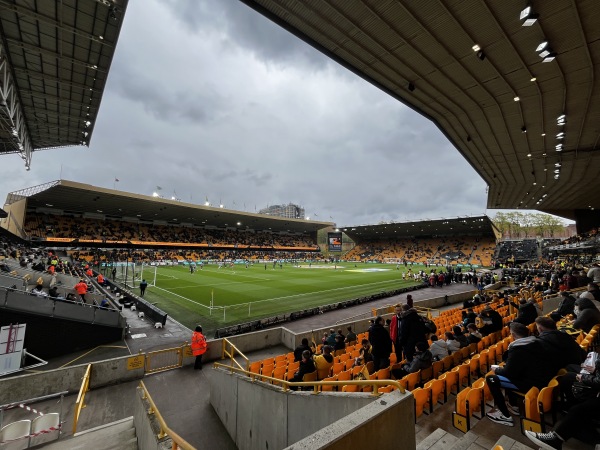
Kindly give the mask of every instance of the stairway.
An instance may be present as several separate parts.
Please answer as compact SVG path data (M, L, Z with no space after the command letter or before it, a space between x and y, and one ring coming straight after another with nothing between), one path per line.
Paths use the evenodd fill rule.
M75 435L67 437L43 446L43 450L85 450L89 449L106 450L138 450L137 439L132 416L112 423L76 433Z
M489 439L469 431L460 438L448 433L442 429L438 428L418 444L416 450L456 450L489 449ZM507 436L501 436L496 443L496 445L501 445L504 450L532 450L532 448L524 445Z

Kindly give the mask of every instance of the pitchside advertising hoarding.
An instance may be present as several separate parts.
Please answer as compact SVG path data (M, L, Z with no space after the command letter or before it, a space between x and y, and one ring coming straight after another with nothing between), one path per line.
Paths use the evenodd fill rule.
M329 252L341 252L342 250L342 233L330 233L332 232L328 233L328 240Z

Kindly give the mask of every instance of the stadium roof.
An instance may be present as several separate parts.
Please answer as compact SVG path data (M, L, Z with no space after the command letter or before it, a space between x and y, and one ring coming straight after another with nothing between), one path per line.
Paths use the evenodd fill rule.
M31 162L31 152L56 147L80 145L89 146L126 8L128 0L0 0L0 74L2 81L0 88L0 154L20 153L28 169Z
M90 214L94 217L104 217L115 220L127 217L146 222L160 221L175 224L186 224L222 228L235 228L277 232L310 233L334 225L331 223L300 219L292 219L226 209L218 207L196 205L175 200L136 194L93 186L65 180L59 180L9 193L5 204L10 205L26 197L28 210L41 208L41 211L64 212L68 214Z
M315 47L336 61L434 122L489 186L487 208L529 208L553 213L574 219L575 209L600 208L600 178L596 176L600 161L600 77L596 73L600 63L600 3L596 0L547 0L534 2L530 12L535 23L522 27L521 13L528 4L527 0L469 1L346 0L339 2L292 0L240 0Z
M411 237L438 236L463 236L468 235L500 237L500 234L489 218L485 216L462 217L398 223L385 223L373 225L342 228L341 231L345 232L350 238L356 242L368 240L382 240L399 239Z

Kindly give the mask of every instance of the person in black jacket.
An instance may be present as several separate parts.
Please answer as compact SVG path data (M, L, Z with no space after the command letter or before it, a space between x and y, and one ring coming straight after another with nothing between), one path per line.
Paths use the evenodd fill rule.
M592 301L586 298L578 298L575 302L574 313L577 317L572 324L573 328L582 330L586 332L589 332L593 326L600 323L600 312Z
M299 367L297 371L294 375L292 379L288 380L291 382L301 382L305 374L311 373L316 371L316 367L312 358L309 350L305 350L302 354L302 359L300 363ZM290 386L290 389L295 390L299 389L295 386Z
M491 420L504 425L513 426L513 421L502 393L503 388L509 391L514 390L524 393L534 386L540 389L546 386L554 374L541 344L535 336L529 336L529 331L525 325L514 321L510 325L510 333L514 340L508 346L506 364L502 367L492 366L493 375L486 376L486 382L494 399L496 407L485 415Z
M373 325L369 334L369 338L372 348L372 353L374 364L374 370L376 371L383 368L389 367L390 363L390 355L392 351L392 342L389 333L383 326L383 318L379 315L375 320L374 325Z
M433 362L433 356L426 342L418 342L415 347L415 353L412 362L404 364L400 368L392 370L392 374L396 379L400 379L406 375L424 369L431 367Z
M481 327L478 327L482 335L485 336L502 330L503 326L502 318L500 314L496 311L492 309L490 305L486 305L479 315L479 319L485 324Z
M294 350L294 361L301 361L302 359L302 355L305 350L310 351L308 352L312 354L312 352L307 338L303 338L300 345Z
M415 350L416 342L427 342L427 331L421 318L415 308L411 308L407 305L403 305L403 311L401 316L400 333L400 343L403 349L404 357L408 363L412 361Z
M571 336L564 332L557 330L556 323L549 317L538 317L535 321L539 336L538 339L544 349L552 371L556 373L561 369L566 367L571 364L579 366L585 359L586 353Z
M573 314L574 309L575 297L570 294L570 292L564 291L559 294L563 297L559 304L557 309L549 314L554 321L558 321L562 318L570 314Z
M575 437L580 440L593 445L600 442L600 434L596 429L594 421L600 419L600 357L596 362L594 371L589 374L573 374L574 381L581 383L590 390L590 394L584 399L570 408L565 416L560 419L555 426L553 431L546 433L537 433L527 430L526 435L530 440L544 449L553 450L561 450L563 442L568 441L571 437ZM565 387L563 382L561 382L561 390Z
M521 323L524 325L528 325L534 322L537 317L537 310L534 304L527 302L527 299L521 298L518 304L511 302L511 305L518 308L518 312L517 316L513 321Z

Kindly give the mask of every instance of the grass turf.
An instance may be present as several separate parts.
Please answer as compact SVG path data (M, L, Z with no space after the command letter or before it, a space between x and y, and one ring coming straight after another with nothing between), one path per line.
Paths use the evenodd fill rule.
M220 327L310 308L416 285L414 281L402 280L402 273L408 270L401 266L398 271L395 264L381 264L341 263L336 266L332 264L302 263L299 267L288 263L281 266L270 264L256 264L247 268L243 265L236 265L232 268L209 265L191 275L187 266L161 266L157 269L156 286L150 286L146 291L145 298L186 326L193 329L197 323L201 323L205 331L211 332ZM424 266L412 266L412 272L421 270ZM145 271L144 275L150 282L151 274ZM214 308L210 309L211 297Z

